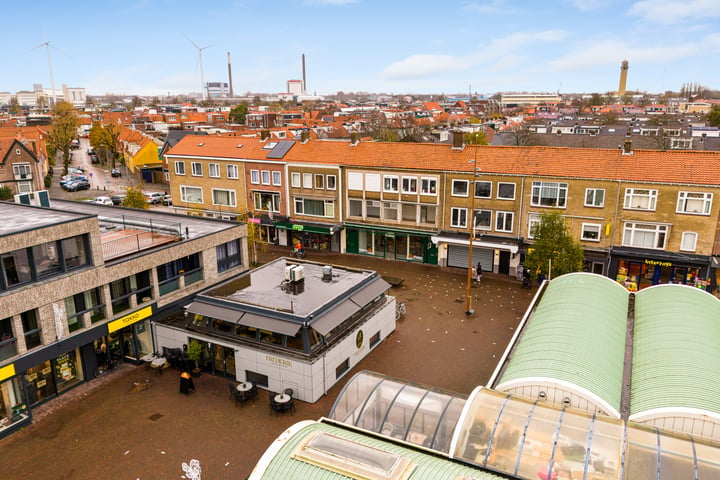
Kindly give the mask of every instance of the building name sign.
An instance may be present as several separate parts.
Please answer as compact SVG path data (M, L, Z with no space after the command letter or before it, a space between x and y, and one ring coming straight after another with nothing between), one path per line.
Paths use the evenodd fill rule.
M648 259L644 259L644 263L648 265L654 265L664 267L671 267L673 263L669 262L665 262L656 260Z
M270 355L266 355L266 361L285 367L292 367L292 362L286 359L285 359Z
M147 306L135 312L125 316L113 321L108 324L108 334L133 324L139 321L149 317L152 315L152 306Z

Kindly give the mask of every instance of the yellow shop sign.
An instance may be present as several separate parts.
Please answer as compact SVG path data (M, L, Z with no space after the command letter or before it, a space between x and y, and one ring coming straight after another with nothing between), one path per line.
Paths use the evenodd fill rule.
M131 325L152 315L152 306L147 306L135 312L125 316L113 321L108 324L108 333L120 330L125 327Z

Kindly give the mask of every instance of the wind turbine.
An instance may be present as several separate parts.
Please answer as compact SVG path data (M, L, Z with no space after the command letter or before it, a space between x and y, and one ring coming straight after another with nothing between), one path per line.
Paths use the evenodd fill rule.
M53 73L52 69L50 53L49 46L50 48L49 41L45 41L30 50L34 50L40 48L44 46L46 49L48 64L49 71L51 84L52 94L52 106L56 105L56 93L54 83Z
M194 42L188 38L190 42L198 51L198 61L200 66L201 86L201 98L204 102L205 98L205 86L203 70L202 52L203 50L211 47L213 45L209 45L204 47L200 47Z

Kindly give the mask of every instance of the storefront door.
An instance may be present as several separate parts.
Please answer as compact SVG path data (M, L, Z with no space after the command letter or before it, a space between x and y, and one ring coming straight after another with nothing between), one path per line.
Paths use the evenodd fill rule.
M225 347L221 345L212 344L212 374L230 378L236 378L235 360L234 351L232 348Z

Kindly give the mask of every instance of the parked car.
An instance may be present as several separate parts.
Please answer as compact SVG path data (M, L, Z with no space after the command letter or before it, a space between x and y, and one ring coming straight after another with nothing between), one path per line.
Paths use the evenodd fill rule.
M92 203L104 205L114 205L113 201L112 201L111 197L105 196L99 196L101 197L97 197L92 200Z
M63 176L60 181L60 186L65 189L67 189L67 185L76 181L81 180L87 180L87 179L84 175L80 174L70 174L72 175Z
M163 196L162 203L167 206L173 205L172 204L172 200L171 195L168 194Z
M94 154L91 154L90 156L91 162L92 164L96 164L100 163L99 160L98 156Z
M111 176L114 177L121 177L121 172L119 169L115 168L114 167L111 171Z
M65 185L65 189L68 191L78 191L88 189L90 189L90 183L85 179L79 179L66 184Z
M80 147L80 143L78 139L73 139L71 142L71 146L70 144L71 149L79 149Z
M110 197L113 204L114 205L121 205L124 200L126 196L126 194L115 194Z
M90 145L87 149L87 154L90 155L94 155L95 153L94 148L91 146Z
M145 199L146 197L146 202L150 204L157 204L161 203L163 198L164 194L159 192L151 192L149 193L144 193Z

